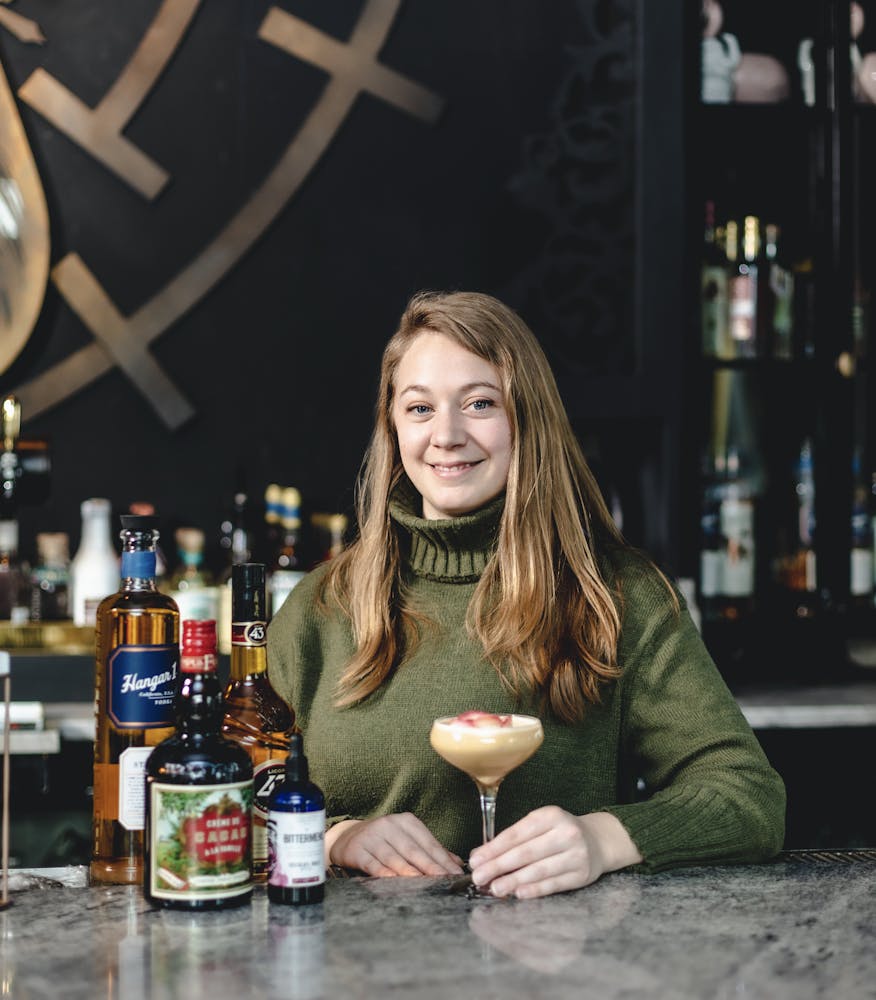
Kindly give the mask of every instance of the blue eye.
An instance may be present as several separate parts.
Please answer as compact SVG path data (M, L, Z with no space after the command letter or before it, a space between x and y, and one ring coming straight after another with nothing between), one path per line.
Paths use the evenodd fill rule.
M475 410L482 411L488 409L494 405L493 401L488 399L478 399L473 402L472 405Z
M417 415L425 415L430 411L430 407L425 404L414 404L413 406L409 407L409 411Z

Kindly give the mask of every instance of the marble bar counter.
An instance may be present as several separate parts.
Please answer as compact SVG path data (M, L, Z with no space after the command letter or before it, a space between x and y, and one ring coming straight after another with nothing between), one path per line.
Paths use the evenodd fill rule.
M295 909L270 904L262 887L249 907L207 914L151 909L134 887L84 887L67 886L25 877L25 885L11 893L12 905L0 914L0 994L20 998L183 998L187 1000L259 997L298 1000L323 997L510 998L756 998L775 1000L828 996L845 1000L876 996L876 852L860 852L864 860L805 860L789 857L761 866L687 869L649 876L618 872L583 890L535 901L472 899L450 892L448 879L332 879L323 904Z

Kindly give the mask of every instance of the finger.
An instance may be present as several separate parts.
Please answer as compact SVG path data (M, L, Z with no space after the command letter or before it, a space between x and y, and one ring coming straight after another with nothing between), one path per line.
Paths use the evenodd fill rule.
M490 884L498 877L560 854L571 847L562 830L550 829L541 835L525 841L507 850L500 855L484 862L472 859L471 866L473 880L479 885Z
M540 858L490 882L490 890L497 895L513 895L519 898L533 898L555 892L584 887L591 884L598 879L601 869L594 865L592 857L585 843L579 843L571 848Z
M565 873L534 882L519 886L511 894L518 899L535 899L561 892L570 891L592 884L595 879L583 880L579 873L571 872Z
M427 829L416 821L406 823L403 817L395 816L376 821L361 833L361 847L381 865L395 874L408 876L446 874L446 868L433 859L428 849L433 838ZM444 849L434 841L437 850L446 855ZM426 840L425 847L420 841Z
M557 825L565 813L555 807L542 807L530 813L516 823L496 835L492 840L480 845L471 852L469 863L473 866L495 858L509 850L548 831Z
M450 852L441 845L424 823L412 814L401 814L399 825L410 839L408 848L411 853L404 855L420 867L423 874L431 875L458 874L462 873L462 859Z
M406 865L399 859L394 863L387 864L384 860L364 849L361 852L361 861L359 868L368 875L378 877L409 876L419 874Z
M566 855L553 855L548 857L544 857L530 864L512 869L505 874L491 879L489 883L490 891L497 896L506 896L515 895L524 887L529 888L575 873Z
M414 874L437 876L448 874L459 874L461 869L446 850L429 834L425 842L417 837L405 835L398 830L390 845L401 858L415 869Z

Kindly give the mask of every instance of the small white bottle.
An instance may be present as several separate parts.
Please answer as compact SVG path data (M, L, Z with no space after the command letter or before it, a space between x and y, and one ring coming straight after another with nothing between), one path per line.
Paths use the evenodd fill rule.
M74 624L82 626L95 624L97 606L103 598L118 591L120 584L119 557L112 543L110 526L111 504L107 498L90 498L81 503L82 529L80 543L70 568L71 607Z

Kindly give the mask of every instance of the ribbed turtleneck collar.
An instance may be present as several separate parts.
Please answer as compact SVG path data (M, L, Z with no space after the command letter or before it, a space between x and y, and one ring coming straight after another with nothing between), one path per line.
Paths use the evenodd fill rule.
M457 518L437 520L428 520L421 517L422 498L405 477L392 493L389 505L390 515L400 530L403 542L407 539L408 544L402 546L411 569L416 575L437 581L464 583L478 580L495 549L505 498L504 493L481 509Z

